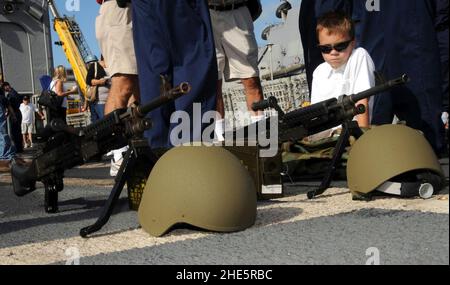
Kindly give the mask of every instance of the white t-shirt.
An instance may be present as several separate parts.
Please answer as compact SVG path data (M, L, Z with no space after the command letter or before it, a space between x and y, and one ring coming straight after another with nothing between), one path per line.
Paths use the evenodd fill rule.
M312 90L311 95L311 102L312 104L332 98L337 98L341 95L349 95L361 92L375 86L375 66L370 56L366 50L362 48L357 48L352 53L347 63L339 68L334 70L327 62L323 63L317 67L313 74Z
M37 112L37 110L31 102L26 105L23 103L22 102L19 108L21 112L22 116L22 123L26 123L28 124L33 123L34 112Z

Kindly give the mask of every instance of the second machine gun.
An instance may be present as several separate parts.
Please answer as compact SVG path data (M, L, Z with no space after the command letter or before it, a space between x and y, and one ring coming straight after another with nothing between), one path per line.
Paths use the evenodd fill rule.
M58 211L58 192L62 191L64 187L63 179L65 170L81 165L100 157L111 150L129 146L115 180L115 184L99 218L95 224L81 230L80 235L85 237L89 234L99 230L107 222L127 180L136 174L133 168L140 164L144 164L142 178L146 179L158 158L150 148L147 139L143 137L144 132L152 127L151 119L145 117L148 113L177 98L189 92L191 87L188 83L182 83L178 86L170 90L163 88L162 95L145 105L116 110L95 123L80 129L68 126L61 120L54 120L50 123L51 133L48 140L29 165L24 165L14 160L11 168L12 182L14 191L17 196L23 196L30 193L36 189L36 182L40 181L44 184L45 192L45 212L54 213Z
M353 95L343 95L338 98L332 98L285 114L279 105L276 98L272 96L265 100L253 104L252 109L256 111L272 108L277 111L279 144L286 142L300 140L308 136L342 125L342 131L334 151L332 160L319 188L313 191L308 192L308 198L311 199L318 195L322 194L330 185L338 164L344 152L351 135L357 139L363 134L356 121L353 121L354 116L365 113L366 109L364 105L355 105L361 100L389 90L389 89L403 85L409 81L408 75L402 75L401 77L385 82L367 90ZM264 173L260 173L259 176L264 177L271 177L270 181L281 181L281 174L283 170L281 168L277 171L279 178L274 178L274 170ZM267 125L265 130L257 130L265 132L270 136L269 128L270 120L275 118L268 118L266 121ZM282 165L279 161L281 157L273 158L273 165ZM240 133L249 133L246 129ZM256 128L260 125L256 122ZM234 154L239 156L239 152Z

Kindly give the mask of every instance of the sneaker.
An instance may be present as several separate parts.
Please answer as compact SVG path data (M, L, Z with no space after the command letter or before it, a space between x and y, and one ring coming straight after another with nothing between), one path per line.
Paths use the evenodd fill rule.
M108 153L107 152L107 156L112 156L111 162L110 175L114 178L117 174L121 165L123 160L123 156L122 154L128 150L128 146L126 146L124 147L119 149L113 150Z
M117 174L123 161L123 158L121 158L117 161L116 161L113 159L115 158L111 159L110 176L114 177L118 175Z

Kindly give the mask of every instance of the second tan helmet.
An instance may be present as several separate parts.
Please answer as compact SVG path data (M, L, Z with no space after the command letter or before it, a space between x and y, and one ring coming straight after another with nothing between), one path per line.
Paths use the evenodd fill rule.
M347 172L348 186L354 198L377 190L386 192L380 188L390 188L388 184L395 180L401 189L400 196L410 196L410 194L402 195L402 191L412 187L417 189L417 195L421 190L421 186L429 185L433 192L435 193L442 189L444 177L440 164L432 148L423 135L419 131L403 125L382 125L374 128L368 131L352 146L347 163Z
M160 158L152 170L144 191L138 214L141 227L153 236L160 236L169 231L172 226L179 224L187 224L203 229L220 232L231 232L243 230L253 225L256 217L256 190L250 175L247 170L234 155L220 147L190 146L184 146L171 149Z

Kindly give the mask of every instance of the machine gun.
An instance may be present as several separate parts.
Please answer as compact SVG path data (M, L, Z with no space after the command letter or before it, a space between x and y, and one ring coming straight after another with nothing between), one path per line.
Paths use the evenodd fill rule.
M45 192L45 212L54 213L58 211L58 193L64 189L64 171L83 164L101 156L113 149L129 146L115 181L115 184L99 218L95 224L81 230L80 235L84 237L91 233L99 230L107 222L118 199L126 181L136 175L134 166L144 164L145 173L141 173L144 179L148 178L149 173L157 159L156 155L152 151L143 135L144 132L152 127L151 119L145 117L148 113L171 101L189 92L191 87L188 83L182 83L174 89L163 88L162 95L145 105L116 110L95 123L83 128L74 128L67 125L61 120L53 120L50 124L51 134L47 142L32 161L30 165L23 165L14 161L11 168L12 182L14 191L17 196L23 196L36 190L36 181L40 181L44 184Z
M366 110L364 105L355 105L361 100L404 84L410 80L406 74L400 77L386 82L354 95L343 95L338 98L332 98L285 114L280 107L275 97L270 97L266 100L254 103L252 107L254 111L263 110L268 108L272 108L276 110L278 114L278 120L279 126L278 131L280 143L291 141L295 141L314 134L342 125L342 131L334 151L332 160L329 168L319 188L308 193L308 198L311 199L318 195L322 194L329 186L334 175L338 164L344 152L351 135L357 139L363 134L356 121L353 121L354 116L365 113ZM267 125L270 122L268 118ZM267 126L267 130L271 129Z

